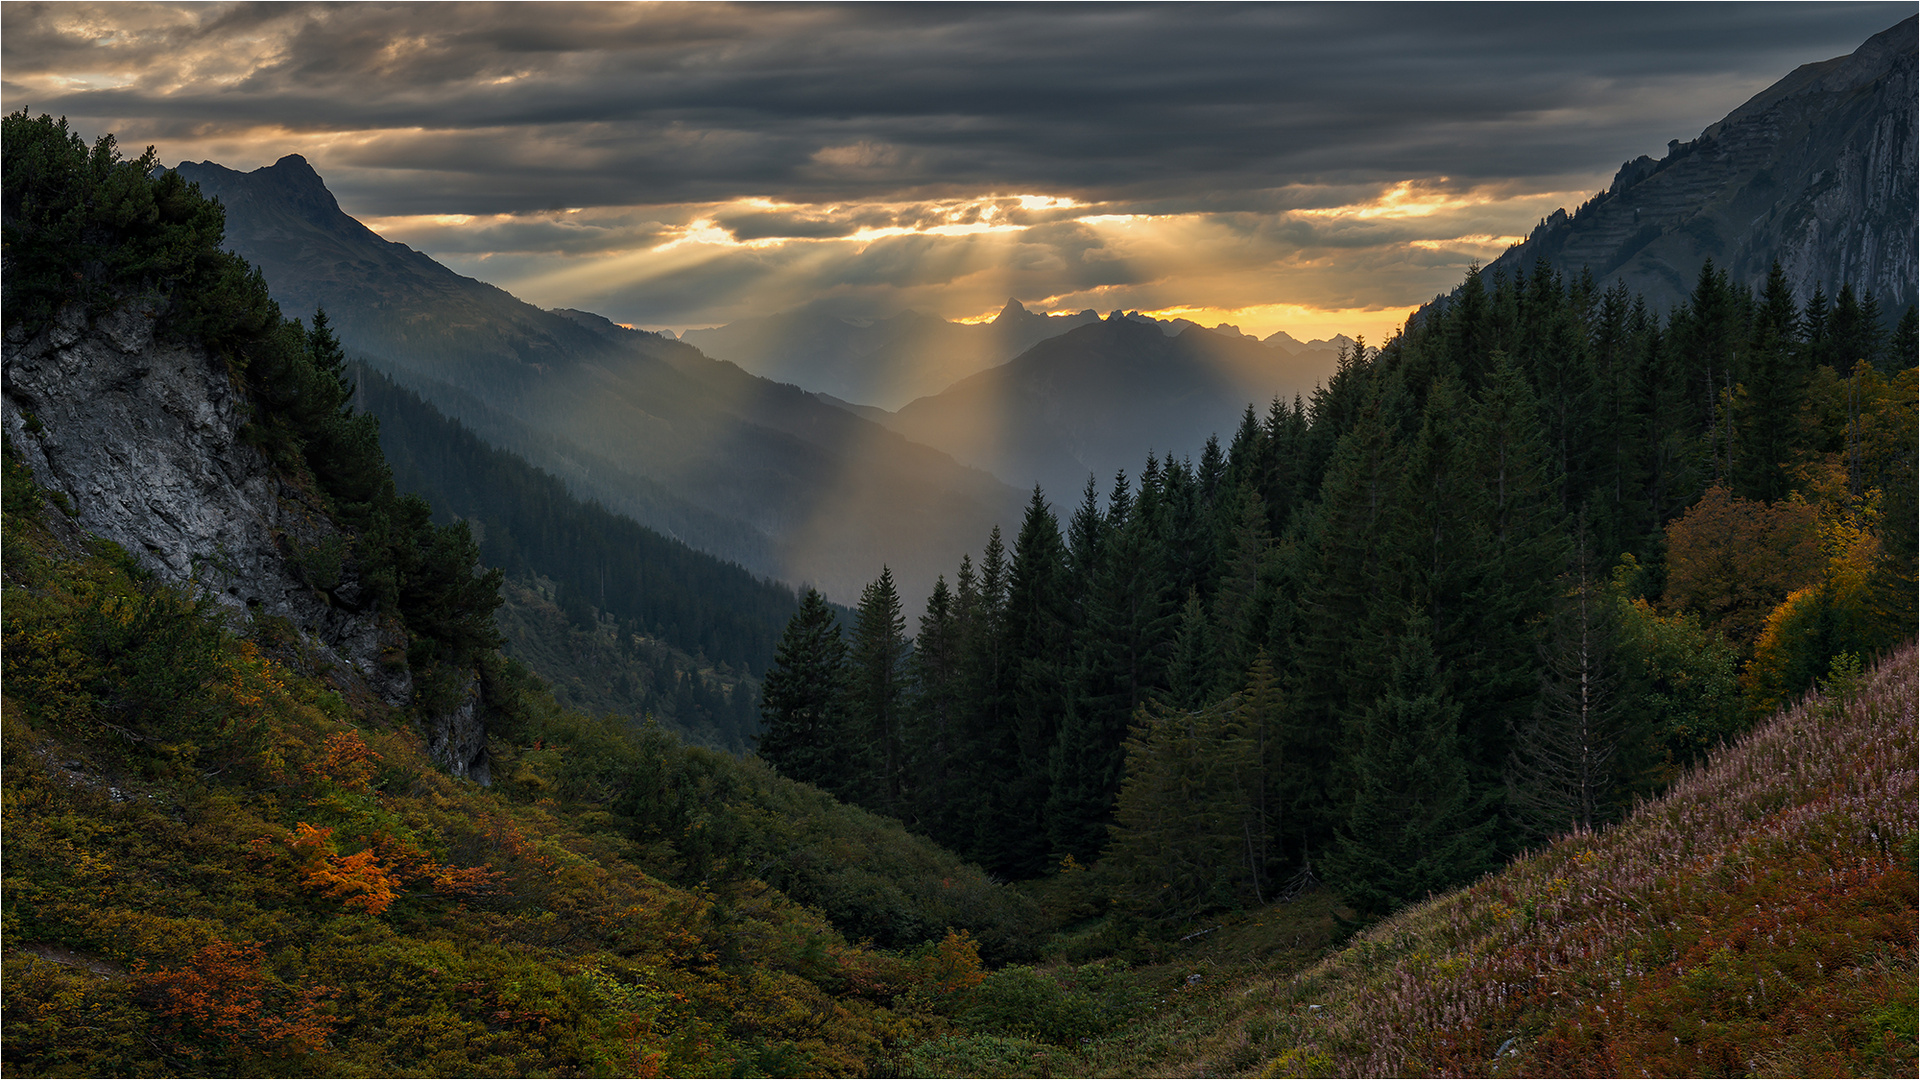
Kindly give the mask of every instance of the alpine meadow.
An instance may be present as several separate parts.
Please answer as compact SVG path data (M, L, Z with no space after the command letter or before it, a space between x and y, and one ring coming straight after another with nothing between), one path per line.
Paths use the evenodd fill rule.
M1920 577L1920 20L1903 4L1157 6L45 4L4 1L0 630L0 1066L23 1076L1910 1076L1920 1069Z

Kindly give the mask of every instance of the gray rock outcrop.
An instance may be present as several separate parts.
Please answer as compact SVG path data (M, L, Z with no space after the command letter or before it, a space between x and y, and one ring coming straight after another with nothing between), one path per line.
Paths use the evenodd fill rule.
M1830 299L1842 282L1873 291L1890 318L1915 301L1920 264L1920 214L1915 210L1920 171L1916 169L1916 18L1911 18L1870 39L1851 55L1800 67L1688 142L1672 141L1662 160L1640 157L1623 165L1610 186L1570 216L1559 211L1485 269L1510 276L1529 274L1539 258L1569 277L1588 269L1603 286L1622 280L1658 310L1668 310L1691 294L1701 266L1709 257L1736 282L1761 284L1777 258L1802 305L1822 286Z
M92 322L80 305L70 305L36 334L18 324L8 332L0 357L5 374L0 414L9 442L42 486L65 494L82 529L117 543L163 581L205 589L238 621L280 618L299 630L324 661L360 680L376 697L398 708L412 697L404 627L373 609L371 597L355 577L350 538L331 521L316 498L279 477L262 452L241 437L250 409L222 362L198 346L156 341L154 309L136 300Z

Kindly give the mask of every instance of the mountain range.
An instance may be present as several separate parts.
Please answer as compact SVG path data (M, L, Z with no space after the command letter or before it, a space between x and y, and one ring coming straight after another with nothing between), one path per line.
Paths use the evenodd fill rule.
M997 524L1017 521L1021 495L993 478L790 385L765 380L661 335L626 329L594 315L544 311L489 285L454 273L406 246L386 241L343 212L309 164L296 155L246 174L211 163L182 163L178 171L227 206L227 246L260 267L277 301L293 315L325 307L342 344L490 442L519 454L607 508L771 578L816 584L834 599L850 600L889 563L904 592L922 596Z
M1006 364L983 371L878 419L897 431L1020 486L1041 485L1057 502L1071 501L1091 475L1104 494L1118 470L1137 477L1146 452L1173 453L1176 458L1195 457L1211 434L1227 437L1246 406L1254 403L1263 415L1272 400L1307 394L1335 368L1337 354L1321 347L1291 352L1248 336L1212 331L1190 324L1169 337L1165 325L1118 313L1040 343Z
M1690 141L1673 140L1660 160L1643 155L1623 165L1611 184L1571 215L1559 210L1485 269L1509 275L1529 273L1540 259L1567 276L1589 269L1601 284L1623 281L1658 310L1669 310L1689 295L1706 259L1738 282L1759 284L1777 258L1802 304L1821 288L1830 298L1842 283L1873 292L1890 318L1915 301L1920 229L1916 224L1916 46L1920 17L1912 17L1873 37L1850 55L1799 67Z

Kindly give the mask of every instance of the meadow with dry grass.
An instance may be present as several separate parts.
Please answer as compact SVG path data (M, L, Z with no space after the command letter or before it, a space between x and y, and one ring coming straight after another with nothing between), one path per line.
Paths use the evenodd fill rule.
M1837 679L1720 752L1613 829L1572 835L1478 883L1381 922L1315 967L1239 988L1239 1016L1193 1070L1259 1049L1267 1075L1912 1075L1915 1067L1915 652L1910 644L1858 680Z

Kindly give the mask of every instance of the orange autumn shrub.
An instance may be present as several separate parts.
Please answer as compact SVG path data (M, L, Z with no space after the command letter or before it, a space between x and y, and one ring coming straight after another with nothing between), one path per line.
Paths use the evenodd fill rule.
M332 989L316 986L301 991L276 993L276 983L266 971L261 946L256 942L238 943L217 941L198 950L187 964L176 970L141 971L135 968L141 990L156 1001L156 1010L190 1033L237 1050L262 1049L278 1053L311 1054L323 1047L334 1021L322 1008Z

